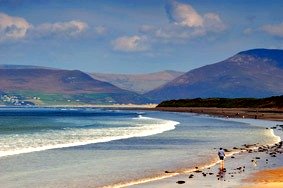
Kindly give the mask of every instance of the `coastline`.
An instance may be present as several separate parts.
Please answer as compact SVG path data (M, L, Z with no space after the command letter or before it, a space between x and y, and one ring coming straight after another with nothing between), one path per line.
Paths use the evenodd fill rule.
M228 154L226 162L227 169L230 168L230 172L228 171L229 178L227 178L227 172L223 175L218 169L217 164L219 161L209 167L194 170L178 174L171 177L132 186L130 186L135 188L150 187L179 187L183 184L184 186L203 187L214 185L219 185L223 187L247 188L250 187L255 188L260 187L275 188L283 186L283 178L279 178L283 173L283 164L282 133L280 139L276 144L268 146L250 146L244 150ZM224 118L230 118L257 119L275 121L283 121L283 109L265 108L258 109L252 108L215 108L193 107L157 107L153 109L144 109L147 110L177 112L193 113L214 116ZM241 164L246 164L243 166L236 166L232 161L236 158L241 158L242 156ZM277 129L281 131L283 127L278 126L271 129ZM261 167L257 169L252 168L260 165ZM266 160L259 160L264 158ZM247 166L251 166L248 169Z
M162 187L166 188L183 187L211 187L214 185L218 185L215 187L244 188L253 188L262 187L273 188L282 187L283 182L278 182L277 175L283 173L283 166L282 162L283 156L277 156L276 162L268 154L259 153L258 149L254 149L251 153L249 150L231 155L226 157L225 162L226 172L220 171L218 167L218 162L210 167L201 168L195 169L192 171L185 172L171 177L145 183L134 185L130 187L137 188L158 188ZM268 171L277 171L277 174L272 174L270 179L266 180L266 169L272 169ZM269 152L273 152L274 147L270 147ZM267 164L265 160L268 160L268 166L264 166ZM257 177L256 182L254 177ZM262 176L258 176L259 173ZM282 178L279 180L282 181Z
M222 176L218 169L219 160L198 169L189 169L185 171L175 172L166 172L157 177L113 185L116 187L132 187L136 188L151 187L171 187L181 187L184 181L184 186L200 187L204 187L216 184L225 187L245 188L250 187L254 188L257 187L265 187L276 188L281 186L283 184L273 181L278 180L275 175L278 174L283 173L283 162L277 162L279 161L283 161L283 155L281 155L282 145L280 147L280 151L276 158L277 164L273 163L274 157L270 156L269 153L278 152L278 142L267 147L262 145L254 146L249 146L240 150L231 150L230 154L228 154L226 162L227 169L230 168L228 172ZM214 116L222 118L232 118L253 119L257 119L275 121L283 121L283 109L273 108L228 108L184 107L156 107L152 103L152 105L92 105L86 107L92 107L116 109L127 110L163 111L191 113ZM263 180L268 169L275 170L276 172L274 176L267 181ZM270 166L266 166L266 161L254 160L257 158L264 158L269 161ZM240 166L234 162L234 158L239 158L240 162L244 166ZM253 160L257 161L259 168L256 168ZM267 150L263 154L260 148L264 148ZM188 178L193 174L193 178ZM241 167L247 167L244 169Z
M205 107L157 107L153 110L163 111L178 112L184 112L202 114L213 115L213 116L233 118L243 118L256 119L260 119L278 121L283 121L283 108L280 109L276 108L225 108Z
M274 135L280 135L282 139L283 132L279 129L282 127L277 127L273 129L265 130L265 127L271 127L277 124L281 124L282 123L276 122L262 121L260 125L267 134L273 135L274 139L269 142L251 141L253 142L243 142L237 145L231 139L231 145L223 148L230 150L226 152L227 157L225 161L225 167L227 168L227 172L223 174L220 173L218 169L218 159L214 155L214 150L216 153L217 149L212 147L220 145L214 143L211 147L212 155L213 160L205 161L202 163L193 163L193 166L188 166L183 161L183 166L178 166L181 168L172 169L166 167L161 169L160 173L155 176L147 176L150 178L140 179L135 180L133 177L131 182L126 181L119 184L111 184L115 187L180 187L184 180L184 187L208 187L215 184L220 185L223 187L239 187L243 185L250 185L254 183L250 182L240 182L244 179L248 177L255 172L269 168L274 168L283 166L283 162L278 162L279 160L283 161L283 155L278 154L275 158L269 155L269 153L273 153L277 147L275 143L279 143L280 139ZM226 122L226 118L216 118L205 115L191 114L187 115L199 118L212 119L223 119L220 121ZM238 118L239 119L230 119L233 121L245 122L253 124L252 121L258 122L258 120ZM179 119L182 115L186 120L188 116L184 113L167 113L173 115ZM253 160L257 159L258 165L254 167L254 163L250 161ZM262 144L269 144L269 146L256 144L256 142L260 142ZM265 166L265 159L269 160L268 166ZM129 108L125 110L139 110L141 109ZM153 111L158 111L155 109L147 109L148 112ZM231 137L229 137L224 139L230 141ZM183 153L183 158L188 156ZM246 166L245 171L243 171L243 166ZM245 143L249 143L249 145L241 145ZM239 148L233 148L233 146L237 146ZM199 168L195 169L195 164ZM225 126L230 124L223 123ZM164 119L166 117L170 118L164 115ZM192 178L189 177L193 174ZM113 109L119 109L118 107ZM191 128L188 130L191 132ZM182 160L178 161L182 163ZM239 170L240 166L242 170ZM154 167L151 166L150 169Z
M283 178L279 178L276 175L283 173L283 155L279 155L279 151L276 158L275 158L268 154L275 152L279 147L282 152L282 143L281 141L271 146L247 146L246 150L242 151L232 152L225 157L225 168L228 170L224 172L219 170L218 165L219 161L215 162L215 163L205 167L197 167L191 171L183 172L163 179L148 181L150 182L129 186L133 188L156 188L193 187L212 187L214 184L216 187L243 188L255 188L260 187L275 188L280 187L283 183L278 181L278 179L282 181ZM276 173L269 174L269 177L266 181L266 173L276 171Z

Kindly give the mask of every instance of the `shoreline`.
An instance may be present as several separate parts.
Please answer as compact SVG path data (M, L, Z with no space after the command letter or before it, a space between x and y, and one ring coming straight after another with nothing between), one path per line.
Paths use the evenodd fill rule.
M127 187L129 186L133 188L158 188L162 187L169 188L180 187L183 183L185 187L209 187L216 184L222 187L245 188L258 188L256 187L264 188L268 183L268 188L277 188L278 185L283 185L283 182L278 184L278 182L272 180L279 180L274 176L266 181L266 174L271 174L275 170L279 174L283 174L283 162L282 164L283 155L279 156L283 151L281 138L276 143L268 145L256 145L258 144L247 145L243 148L237 148L226 153L225 166L226 171L221 171L218 169L219 159L209 165L196 167L193 169L181 172L177 174L173 172L172 176L160 178L161 179L152 179L149 181L132 183L128 184L123 184L116 187ZM273 159L281 161L280 165L275 166ZM277 159L269 153L278 154ZM269 167L263 166L269 163ZM235 158L239 161L235 163ZM251 158L251 162L247 160ZM279 179L283 181L283 178Z
M163 175L159 174L158 176L142 179L130 181L130 182L114 184L110 186L105 186L106 188L110 187L114 187L116 188L121 187L146 188L157 187L155 188L166 187L170 188L173 187L180 187L183 182L185 186L188 186L188 178L194 177L189 180L190 186L197 187L203 187L206 182L206 186L212 185L220 181L224 184L220 186L227 187L231 187L231 180L223 178L221 174L218 170L218 165L220 161L217 159L211 162L201 165L199 165L195 168L186 168L172 172L164 170ZM275 152L274 148L282 147L282 142L283 138L274 133L274 128L270 128L271 134L278 138L275 142L267 145L249 144L245 144L240 148L231 148L227 149L226 154L227 161L230 168L230 172L227 172L226 176L232 174L239 174L240 178L236 178L232 175L233 179L233 187L238 188L242 188L241 185L244 184L253 185L253 183L242 182L243 179L250 176L254 173L253 171L244 173L245 169L244 170L245 166L236 166L231 161L235 158L243 157L245 158L253 156L252 159L261 158L268 158L260 152L266 152L266 154ZM245 159L241 162L246 164L246 166L252 165L250 164L252 163ZM152 111L167 111L169 110L152 109L146 109ZM260 172L266 168L262 167L261 169L257 169L255 172ZM283 168L283 163L276 166L276 168L281 167ZM223 116L216 115L213 112L213 116L219 117L223 118ZM177 112L189 112L183 109ZM203 110L201 107L196 110ZM199 114L208 114L204 112ZM171 112L176 112L171 110L173 109L170 109ZM280 158L283 159L283 154ZM203 177L208 177L204 180ZM272 157L268 159L271 161ZM211 176L207 176L209 175L214 174ZM216 178L214 178L216 174ZM240 170L238 169L243 168Z
M112 188L133 187L145 187L167 187L163 184L159 186L159 182L166 180L174 179L184 175L185 174L189 175L202 173L200 174L202 174L206 171L215 168L220 162L220 160L216 159L209 163L200 165L197 165L197 167L193 168L184 169L175 171L164 171L163 175L161 174L157 175L156 177L152 177L141 179L130 181L131 182L113 184L108 186L104 186L101 188ZM233 151L232 150L226 153L226 157L231 157L235 155L237 155L241 153L248 153L249 150L256 150L256 148L251 149L248 148L253 146L247 146L247 148ZM169 187L175 187L171 183ZM276 144L276 143L272 145L269 146L271 147ZM177 182L176 186L179 186ZM170 182L172 183L173 182L174 184L174 181ZM260 146L259 146L257 147L262 147ZM214 173L212 174L217 174L215 173Z
M158 107L157 104L145 104L141 105L131 104L116 104L112 105L58 105L36 106L31 106L27 108L101 108L123 110L134 110L157 111L180 112L190 113L203 114L220 117L229 118L241 118L256 119L260 119L276 121L283 121L283 108L228 108L206 107ZM0 105L1 108L21 107L23 106L10 106Z
M238 118L259 119L268 120L279 121L283 121L283 108L280 109L276 108L226 108L206 107L157 107L153 109L146 109L149 110L163 111L176 112L183 112L200 114L204 114L221 117L230 118Z
M275 121L283 121L283 109L265 108L258 109L250 108L214 108L192 107L157 107L153 109L143 109L146 110L161 111L176 112L191 113L214 116L222 118L234 118L253 119L257 119ZM186 181L178 180L186 176L186 180L190 172L189 178L198 171L206 171L212 169L215 171L212 173L205 172L207 173L202 172L203 176L206 177L206 174L215 174L217 171L217 164L220 162L218 161L208 166L199 169L195 169L168 177L160 178L160 180L154 180L147 182L149 183L134 184L133 183L131 187L137 188L142 187L177 187L182 186L179 184L183 184L187 186ZM283 162L278 165L271 167L267 167L265 166L259 169L254 172L249 172L242 177L237 179L234 183L233 187L245 188L250 187L254 188L259 187L266 187L267 185L266 181L263 180L266 175L266 171L271 168L270 172L274 170L279 174L283 174ZM248 156L252 153L257 153L265 151L267 155L271 153L275 154L283 154L282 141L283 137L278 135L274 134L274 129L282 130L282 126L278 126L270 128L275 136L279 137L278 141L268 146L267 147L263 145L252 148L248 148L247 147L245 151L241 150L233 153L233 150L229 156L229 160L235 156L240 155L244 155ZM277 182L273 181L277 177L273 177L268 183L268 188L275 188L279 187L283 185L283 178L281 180L282 184ZM198 177L192 185L192 186L196 187L204 181ZM225 184L224 187L230 187L229 179ZM233 169L236 170L242 168L243 171L237 172L242 174L245 170L241 167ZM210 178L207 182L213 183L217 183ZM271 155L271 158L265 159L271 161L274 156ZM251 159L252 163L254 163L255 159ZM281 161L283 160L283 156L281 155ZM258 174L264 174L262 175L258 177ZM256 158L261 158L262 154L261 157L253 157ZM250 162L244 161L248 164ZM231 174L236 172L230 172ZM235 177L232 174L231 177ZM241 185L243 184L247 187ZM216 175L219 176L219 173ZM267 156L264 157L268 158Z
M205 187L216 183L221 184L225 187L231 187L232 183L236 187L240 187L242 179L245 179L255 172L260 171L265 169L264 164L261 164L261 169L256 169L256 171L248 168L253 168L251 160L256 159L259 163L264 163L264 159L268 159L270 166L267 168L282 167L283 165L283 155L279 155L275 158L269 155L269 153L273 153L279 143L279 138L283 139L283 122L281 127L280 125L273 127L276 122L270 124L267 122L262 121L263 128L268 125L270 133L275 137L279 137L270 142L265 142L271 146L263 145L259 145L254 142L242 145L238 145L235 149L232 144L227 148L231 153L229 154L226 150L227 158L225 162L227 165L227 172L222 179L217 165L219 162L216 157L203 163L195 164L198 168L195 169L194 166L188 168L185 163L182 169L177 169L174 171L166 171L170 169L164 169L156 176L146 177L143 179L133 179L129 182L121 182L121 184L114 184L115 187L149 187L180 187L183 180L185 186L196 187ZM194 109L193 116L198 116L198 114L207 114L203 108ZM149 109L143 109L127 108L123 110L135 110L156 111L167 111L169 110ZM273 160L280 158L282 162L273 166ZM183 113L187 112L191 113L190 109L177 109ZM238 117L237 121L253 121L251 118L246 120ZM220 117L224 120L225 116L216 115L211 113L212 117ZM244 186L246 184L253 184L253 182L244 182ZM244 173L242 164L247 167ZM196 110L201 110L202 113L196 113ZM236 112L231 109L231 114ZM258 141L262 144L266 143ZM237 169L241 167L241 171ZM274 109L271 110L274 114ZM266 120L267 115L264 115ZM214 147L215 151L218 149ZM173 107L172 112L175 110ZM118 107L113 109L119 109ZM280 147L282 149L282 143ZM107 187L113 187L112 185ZM207 116L207 118L212 118ZM195 175L191 178L189 177Z
M25 106L20 106L12 105L13 106L6 105L0 105L0 108L107 108L120 109L118 108L125 109L151 109L155 108L158 104L153 104L149 103L151 104L108 104L102 105L104 104L91 104L73 105L67 105L69 104L61 105L62 104L54 105L43 105Z

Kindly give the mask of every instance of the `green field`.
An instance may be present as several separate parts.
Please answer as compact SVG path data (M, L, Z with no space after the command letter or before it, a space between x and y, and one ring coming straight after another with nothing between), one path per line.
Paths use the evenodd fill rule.
M33 103L36 105L73 105L92 104L112 104L116 102L110 95L111 94L103 93L82 94L69 95L67 94L50 93L46 93L33 91L20 90L22 91L10 92L6 92L7 95L12 96L17 96L20 100L24 101L28 101ZM2 104L6 104L2 102L1 100Z

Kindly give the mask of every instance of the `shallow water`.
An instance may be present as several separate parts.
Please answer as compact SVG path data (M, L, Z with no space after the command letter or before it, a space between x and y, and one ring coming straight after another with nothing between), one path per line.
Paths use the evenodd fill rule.
M7 187L29 187L33 186L40 187L95 187L127 182L164 175L164 170L171 171L193 168L197 166L208 164L215 160L217 148L222 147L226 148L239 147L244 144L271 144L278 140L266 127L275 126L275 122L250 121L233 119L223 119L184 113L125 111L115 111L95 110L90 113L90 109L78 109L84 115L61 115L48 114L32 115L27 114L8 116L2 116L0 122L1 147L0 170L0 185Z

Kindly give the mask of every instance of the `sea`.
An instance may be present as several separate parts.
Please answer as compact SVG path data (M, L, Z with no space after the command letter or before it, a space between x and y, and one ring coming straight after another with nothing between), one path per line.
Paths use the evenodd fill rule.
M27 108L3 107L0 110L0 187L11 188L18 187L22 188L39 187L49 188L58 187L123 187L169 177L181 172L189 171L198 167L213 166L217 161L217 151L219 147L228 148L241 147L245 144L252 144L271 145L281 140L270 128L283 122L278 122L247 119L240 119L220 118L190 113L182 113L135 110L123 110L91 108L43 108L31 107Z

